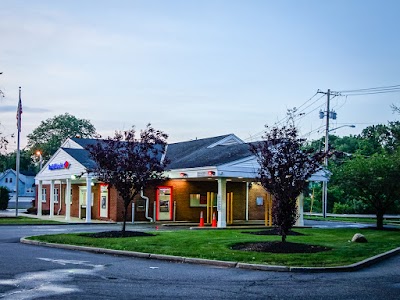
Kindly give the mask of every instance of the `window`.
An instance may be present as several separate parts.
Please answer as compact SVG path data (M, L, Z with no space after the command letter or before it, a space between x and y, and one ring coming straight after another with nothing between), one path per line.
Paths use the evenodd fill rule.
M54 203L58 203L59 197L59 190L58 188L54 188Z
M12 183L12 178L9 178L9 182Z
M42 202L46 202L46 189L44 188L42 188L42 196L41 200Z
M29 188L25 191L28 193L33 193L34 191L34 189L33 188Z
M190 203L190 207L206 207L207 205L207 195L197 194L190 194L190 199L189 197ZM215 207L217 202L217 193L215 193L214 196L213 206Z
M5 183L8 183L8 178L5 178Z
M137 212L141 212L145 211L145 200L141 199L137 199L139 200L136 200L136 206L135 204L136 210Z

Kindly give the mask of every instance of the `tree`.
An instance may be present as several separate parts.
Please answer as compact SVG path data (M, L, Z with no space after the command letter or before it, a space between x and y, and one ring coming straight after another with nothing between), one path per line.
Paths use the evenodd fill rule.
M41 123L31 134L27 135L28 141L27 145L32 151L34 154L37 150L41 151L43 159L47 160L58 150L62 143L68 138L74 137L78 135L83 138L91 138L97 136L95 128L88 119L79 119L72 115L66 113L64 114L53 117L41 122Z
M365 157L360 155L349 161L342 166L341 170L334 174L334 177L341 181L341 186L346 194L357 200L361 200L375 211L377 222L377 228L383 229L383 217L386 212L395 205L396 201L400 199L400 151L392 155L386 154L375 154L369 157Z
M166 144L167 134L155 129L149 123L145 130L140 131L140 137L136 138L136 132L134 128L130 130L122 132L116 132L114 138L108 138L88 147L91 157L97 165L92 171L100 180L115 188L118 192L124 203L123 220L122 232L125 232L127 217L128 207L133 200L135 196L139 194L141 190L145 189L149 181L163 179L162 174L168 161L162 159L166 149Z
M360 148L361 148L360 154L367 155L371 155L375 153L382 153L386 151L393 153L398 147L400 143L400 121L393 121L388 123L388 125L379 124L366 127L362 132L360 136L364 142Z
M0 186L0 210L5 210L7 209L10 196L9 195L9 191L6 187Z
M393 104L391 106L393 113L399 113L400 115L400 106Z
M29 150L25 150L25 149L20 151L20 169L23 173L23 171L28 172L37 172L37 167L34 163L32 159L33 155L31 151ZM0 154L0 172L2 172L8 169L12 169L16 170L16 157L17 153L15 150L14 152L10 152L5 154Z
M286 125L288 126L267 128L262 142L256 144L252 144L251 150L257 158L260 167L258 179L264 188L273 195L272 212L273 223L277 228L282 238L282 242L286 242L286 236L297 220L297 214L296 199L307 186L307 179L314 173L321 168L320 162L323 156L322 152L311 154L312 149L306 150L302 150L305 140L299 138L297 128L293 125Z
M5 150L7 149L8 141L4 136L3 137L1 131L0 134L0 150L5 149ZM1 92L0 95L1 97Z

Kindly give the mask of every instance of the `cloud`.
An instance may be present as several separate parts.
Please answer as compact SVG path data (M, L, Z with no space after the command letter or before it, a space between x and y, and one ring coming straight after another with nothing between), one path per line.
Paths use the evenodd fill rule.
M23 106L23 112L35 113L39 113L50 112L51 110L44 108L40 108L25 106ZM7 113L11 112L16 113L17 109L17 106L7 105L3 106L0 106L0 113Z

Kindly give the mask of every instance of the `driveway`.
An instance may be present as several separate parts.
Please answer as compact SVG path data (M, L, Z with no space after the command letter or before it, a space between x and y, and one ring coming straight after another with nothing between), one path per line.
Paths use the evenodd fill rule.
M106 255L20 244L19 237L35 234L86 231L100 231L119 228L119 225L53 225L49 226L0 226L0 298L5 299L170 299L286 299L290 298L305 299L397 299L400 292L400 255L396 256L369 268L354 272L344 273L315 273L309 274L269 272L175 263L163 261ZM154 229L147 226L135 225L134 229L144 231Z

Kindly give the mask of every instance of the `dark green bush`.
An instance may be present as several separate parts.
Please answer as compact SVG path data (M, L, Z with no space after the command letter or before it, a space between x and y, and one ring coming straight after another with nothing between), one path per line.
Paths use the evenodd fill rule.
M0 189L0 210L4 210L7 209L10 196L9 193L10 193L8 189L5 187L1 186Z

